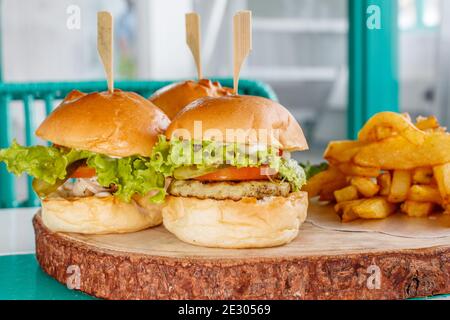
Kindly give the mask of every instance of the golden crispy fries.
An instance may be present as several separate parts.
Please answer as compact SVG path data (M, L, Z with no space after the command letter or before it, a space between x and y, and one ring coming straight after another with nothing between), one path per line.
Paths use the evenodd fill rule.
M390 193L392 180L391 178L391 174L388 172L381 174L377 179L378 185L380 186L380 190L379 192L380 196L387 197L388 197Z
M355 187L360 194L367 198L370 198L378 194L380 188L381 187L370 178L358 177L353 177L351 180L351 185Z
M388 127L377 127L376 130L376 136L378 140L382 140L390 137L395 134L393 131L393 129Z
M395 136L376 142L367 145L361 148L359 152L354 156L353 161L356 165L366 167L378 167L387 170L412 170L418 168L435 166L450 162L450 135L433 132L426 135L424 143L419 146L412 144L408 140L401 136Z
M387 138L386 131L390 130L393 135L395 133L406 138L411 143L415 145L421 145L424 141L425 133L417 128L407 116L391 112L381 112L371 118L362 129L359 133L358 140L364 142L375 142ZM382 130L379 128L385 128ZM377 135L381 133L381 136Z
M419 117L414 124L408 114L398 114L390 112L382 112L371 118L359 133L357 141L331 141L323 156L330 164L329 172L314 177L304 189L314 196L320 196L320 200L337 201L335 209L344 223L358 219L382 219L394 213L399 206L406 215L413 217L426 217L438 208L445 210L445 214L450 214L450 135L434 116Z
M395 212L397 208L397 204L390 203L384 198L378 197L374 197L376 198L367 199L360 203L352 206L352 210L355 214L361 218L366 219L382 219L386 218Z
M363 202L365 200L355 200L351 201L343 202L336 204L335 209L335 210L341 218L342 222L346 223L349 222L356 220L360 218L353 210L353 207Z
M347 183L342 180L341 181L335 180L337 181L330 182L328 185L324 186L320 194L319 200L324 202L329 201L335 201L335 199L334 192L341 189L347 185Z
M367 167L363 167L355 165L348 163L344 163L337 166L342 173L348 176L352 176L371 177L375 178L380 175L381 171L379 168Z
M449 203L450 193L450 163L434 167L433 172L434 172L434 176L437 182L438 186L441 196L444 201L445 204Z
M410 171L402 170L396 170L393 174L391 188L390 193L388 197L388 201L392 203L399 203L403 202L407 199L408 193L410 189L412 180L411 173Z
M432 183L433 183L433 169L431 168L419 168L414 170L413 177L413 183L417 184L428 185Z
M341 189L347 185L346 178L344 174L334 167L330 167L326 170L312 177L302 189L304 191L308 192L309 197L313 198L325 193L331 194L331 195L334 198L327 201L335 200L333 194L335 190Z
M417 218L429 216L433 211L435 204L433 203L426 202L406 201L401 206L401 210L409 216L412 217L417 217Z
M356 141L333 141L335 142L330 142L324 154L324 158L331 164L347 163L351 162L353 158L360 149L360 148L368 144Z
M330 187L328 190L323 190L320 195L319 197L319 201L326 202L331 202L335 200L334 193L334 189L333 191Z
M446 215L450 215L450 206L449 207L448 205L443 207L444 209L444 210L443 214Z
M424 130L436 129L440 128L440 125L436 117L435 116L431 116L427 118L425 117L418 117L416 121L416 127L421 130L426 131Z
M358 198L358 191L356 187L352 186L348 186L348 187L338 190L334 192L334 199L335 197L337 203L345 202L355 200L359 199Z
M410 188L407 199L412 201L419 202L428 202L438 204L442 204L442 198L440 193L438 189L438 187L431 185L414 185Z

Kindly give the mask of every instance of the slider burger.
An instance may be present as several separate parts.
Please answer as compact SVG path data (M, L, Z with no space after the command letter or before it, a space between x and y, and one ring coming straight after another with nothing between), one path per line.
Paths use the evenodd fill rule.
M150 157L153 145L158 141L158 135L165 131L170 121L163 112L146 99L134 93L117 90L112 93L108 92L85 94L78 91L71 92L66 98L44 121L36 131L37 136L52 143L52 146L37 146L25 147L14 142L10 148L0 150L0 160L6 163L7 169L17 175L26 173L34 178L32 186L42 201L42 218L45 225L53 231L95 234L132 232L160 224L162 220L160 203L165 195L165 177L151 166Z
M287 109L275 102L264 98L251 96L228 96L216 98L202 98L190 104L175 117L168 128L165 135L153 149L152 161L155 168L166 175L173 177L163 209L163 222L165 227L183 241L200 246L228 248L253 248L279 246L290 242L297 236L300 226L306 218L308 202L306 193L299 191L306 180L304 171L295 160L290 158L290 152L306 150L308 146L300 126Z
M166 113L170 119L173 119L177 113L190 103L202 97L218 97L230 95L234 92L231 88L222 87L219 82L213 82L207 79L202 79L197 82L191 80L172 84L162 88L154 93L149 99L154 104Z

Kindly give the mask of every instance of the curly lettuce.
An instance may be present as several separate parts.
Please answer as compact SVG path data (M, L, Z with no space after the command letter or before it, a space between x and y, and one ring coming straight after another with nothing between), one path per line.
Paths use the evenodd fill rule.
M176 179L182 178L186 179L193 178L226 166L231 166L239 168L267 166L277 171L280 177L284 180L290 182L294 191L298 191L306 182L306 175L304 170L295 160L282 157L278 149L270 146L254 146L252 147L236 143L221 143L210 141L177 140L167 141L164 136L160 136L158 143L154 146L151 158L151 165L158 171L166 176L175 176Z
M41 189L54 190L51 186L57 186L69 178L72 165L81 160L90 167L95 169L98 182L105 188L115 184L117 191L113 194L124 202L130 202L134 194L145 195L154 190L156 194L150 199L154 202L161 202L165 195L164 187L165 183L164 175L153 168L149 158L136 156L121 158L113 158L103 155L90 152L64 148L39 146L25 147L14 141L10 148L0 150L0 161L5 162L7 169L16 175L26 173L36 179L32 186L41 186ZM37 192L39 196L43 197L45 193Z
M68 150L55 147L36 146L30 147L25 147L20 145L14 140L12 144L9 148L4 149L0 149L0 161L5 162L7 169L15 175L19 175L25 172L34 178L42 180L49 184L55 184L57 180L65 179L67 172L67 167L71 164L79 160L89 157L90 153L86 151Z
M117 191L113 194L123 201L130 202L134 194L146 195L151 191L156 191L155 195L150 198L154 202L163 202L165 195L165 179L163 174L157 172L152 166L149 159L140 156L121 158L111 158L107 156L98 154L92 154L87 160L87 165L96 170L97 180L102 186L116 185Z

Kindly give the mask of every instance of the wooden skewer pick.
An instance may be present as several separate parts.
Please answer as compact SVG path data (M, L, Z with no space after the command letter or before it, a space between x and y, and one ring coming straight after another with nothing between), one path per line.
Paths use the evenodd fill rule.
M234 90L235 94L238 94L238 86L240 71L244 61L249 54L252 49L252 32L251 15L251 11L245 10L237 12L233 18L233 61L234 67L233 71L234 85Z
M107 79L108 87L108 91L112 93L114 92L114 84L113 61L113 18L110 12L98 12L97 17L97 27L98 29L97 48L104 67Z
M194 58L197 69L198 75L198 80L203 78L202 72L201 57L201 37L200 28L201 24L200 17L197 13L189 13L185 15L186 29L186 42L191 51Z

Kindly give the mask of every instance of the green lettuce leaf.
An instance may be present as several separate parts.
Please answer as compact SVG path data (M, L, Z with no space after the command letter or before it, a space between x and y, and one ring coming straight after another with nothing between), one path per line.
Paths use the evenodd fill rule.
M281 158L278 168L273 168L278 170L279 175L284 179L290 183L294 191L299 191L306 182L306 176L305 172L301 166L293 159L288 159Z
M91 153L84 151L70 150L53 147L38 146L28 147L21 146L15 140L9 148L0 150L0 161L5 162L8 170L16 175L19 175L25 172L34 178L42 180L49 184L55 184L57 180L64 179L67 173L66 169L71 163L88 157Z
M123 201L130 202L133 194L147 195L151 190L157 193L150 199L154 202L161 202L165 196L164 186L166 181L163 174L155 170L149 158L140 157L112 158L105 155L96 154L91 152L64 148L38 146L28 147L20 146L15 140L10 148L0 150L0 161L5 162L8 170L17 175L26 173L38 180L33 184L41 186L40 189L50 190L54 190L53 186L65 181L68 175L67 171L70 165L80 160L85 160L88 166L95 169L98 181L102 186L107 187L113 184L118 188L114 195ZM47 193L41 190L42 192L37 193L42 197ZM161 163L159 167L164 166Z
M280 156L278 149L271 147L261 147L254 150L245 145L234 143L221 143L210 141L196 141L182 140L167 141L164 136L160 136L158 142L154 147L151 159L152 166L159 172L166 176L187 177L193 177L198 176L197 172L210 172L227 165L239 168L246 167L258 167L266 165L278 172L281 178L291 183L293 190L298 191L306 181L306 174L302 167L293 159L286 159Z
M123 201L130 202L134 194L146 195L151 191L158 191L151 199L154 202L160 202L164 200L165 194L164 186L165 184L165 178L163 174L158 173L147 158L141 157L112 158L102 155L96 154L88 158L87 163L89 167L95 168L98 182L103 186L107 187L113 184L118 188L114 195Z
M150 163L155 170L160 173L167 177L171 175L174 169L174 165L169 162L170 144L166 139L165 136L160 135L158 143L154 146L152 150L152 154L150 159Z

